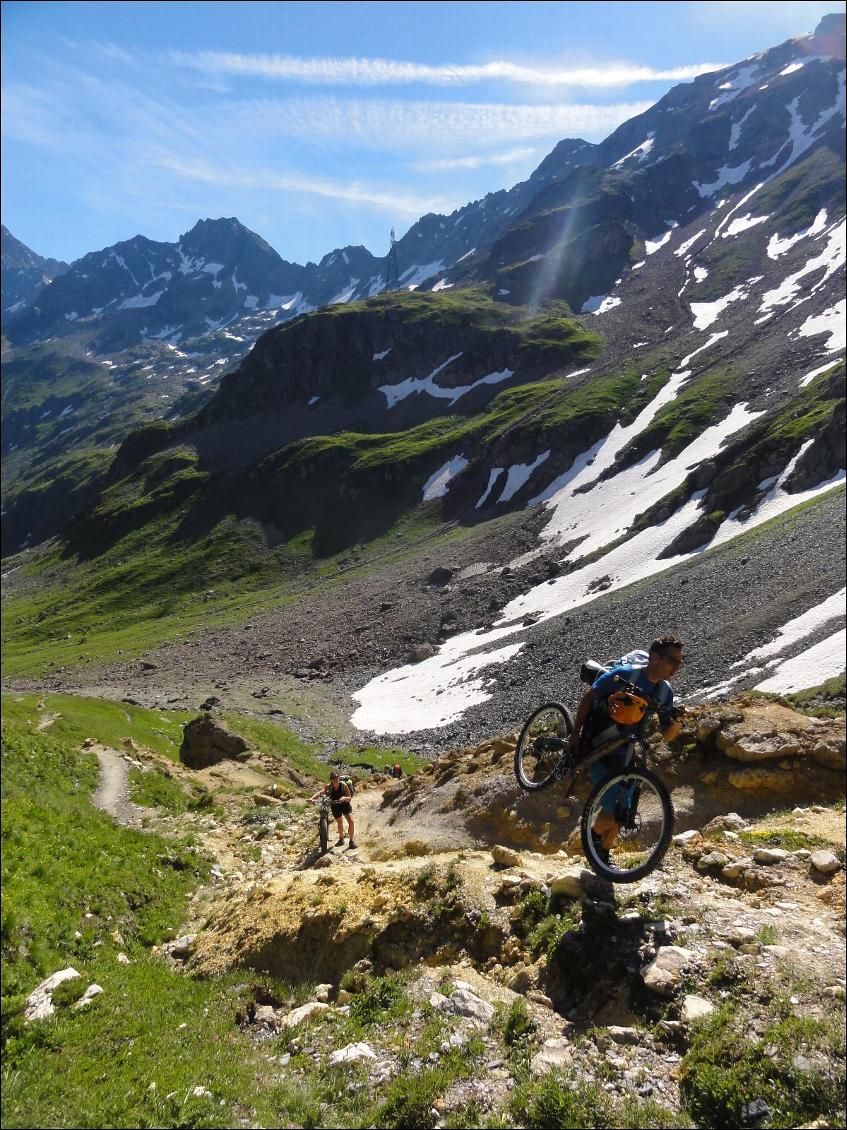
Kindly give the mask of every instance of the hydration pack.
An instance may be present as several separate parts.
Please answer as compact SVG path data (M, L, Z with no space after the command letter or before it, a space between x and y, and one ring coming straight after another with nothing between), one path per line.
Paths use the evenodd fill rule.
M352 778L348 776L340 777L340 784L346 785L350 793L351 798L355 795L355 791L354 784Z

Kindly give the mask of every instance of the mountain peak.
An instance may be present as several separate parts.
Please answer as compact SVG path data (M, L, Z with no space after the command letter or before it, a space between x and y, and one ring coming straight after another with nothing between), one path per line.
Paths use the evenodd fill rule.
M845 38L847 34L847 16L843 13L832 13L823 17L810 38L815 50L821 54L841 59L845 59Z
M201 240L220 238L226 238L252 236L259 238L235 217L200 218L191 229L180 236L179 243L196 243Z

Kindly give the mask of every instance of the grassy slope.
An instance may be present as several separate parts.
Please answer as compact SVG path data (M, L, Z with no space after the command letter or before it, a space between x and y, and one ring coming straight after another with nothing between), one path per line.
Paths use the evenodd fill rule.
M147 834L121 829L90 805L89 796L96 780L96 760L51 734L39 734L22 724L10 723L3 730L3 1126L231 1126L257 1113L266 1126L282 1115L273 1078L261 1051L232 1022L239 995L235 977L208 984L179 977L148 947L173 935L185 915L188 895L208 868L188 844L178 845ZM57 1016L35 1025L22 1024L24 998L44 976L70 964L82 975L57 993ZM73 1010L70 1002L94 981L105 990L86 1010ZM206 1085L214 1098L195 1098L193 1088ZM118 951L127 953L132 964L120 965L116 959Z

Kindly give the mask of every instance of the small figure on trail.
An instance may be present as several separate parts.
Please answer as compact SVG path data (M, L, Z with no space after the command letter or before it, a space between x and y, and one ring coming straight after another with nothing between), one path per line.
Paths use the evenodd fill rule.
M332 814L336 819L337 823L338 839L335 846L340 847L344 845L344 837L343 820L347 821L349 838L348 843L348 850L355 850L357 846L354 840L354 821L352 809L352 790L347 782L341 780L337 771L333 770L330 775L329 783L317 792L310 798L310 802L314 801L323 793L329 796Z
M579 706L570 740L571 750L575 760L580 760L615 734L634 734L646 726L651 713L627 705L627 698L618 691L620 680L633 684L658 703L659 728L666 742L674 740L680 732L679 719L686 713L683 706L673 707L673 689L669 680L683 663L682 642L674 636L664 636L654 640L650 647L648 662L644 664L624 662L601 674L585 694ZM592 828L592 836L598 847L607 857L616 840L620 829L614 817L616 797L613 789L606 798ZM594 784L598 785L625 769L626 752L613 752L590 767L589 773Z

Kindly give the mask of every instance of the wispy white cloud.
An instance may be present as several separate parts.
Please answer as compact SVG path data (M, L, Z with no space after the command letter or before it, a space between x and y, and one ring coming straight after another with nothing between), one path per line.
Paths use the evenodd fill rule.
M461 156L450 158L436 158L413 162L408 166L416 171L431 172L449 171L460 169L473 170L486 165L509 165L532 158L537 155L538 151L535 147L517 147L504 152L487 154Z
M221 124L235 133L249 131L252 136L287 136L309 142L333 142L400 152L426 145L456 149L462 155L482 137L493 145L577 136L597 141L625 121L649 109L651 101L605 104L579 103L523 103L457 102L386 99L362 99L321 96L280 100L266 99L227 104Z
M516 83L542 87L565 86L600 88L616 88L643 82L670 81L688 81L701 74L720 69L726 64L706 63L661 69L624 62L585 67L528 65L498 59L484 64L434 65L378 58L306 57L287 55L261 55L213 51L183 52L174 51L168 55L174 65L198 70L215 75L233 75L325 85L370 86L420 84L454 87L492 81Z
M222 187L257 190L275 190L307 194L357 204L369 205L385 211L416 217L425 212L450 210L450 203L443 197L418 195L412 192L385 190L354 181L340 182L286 173L264 168L233 168L216 164L211 161L186 159L175 154L162 152L149 158L152 164L182 178Z

